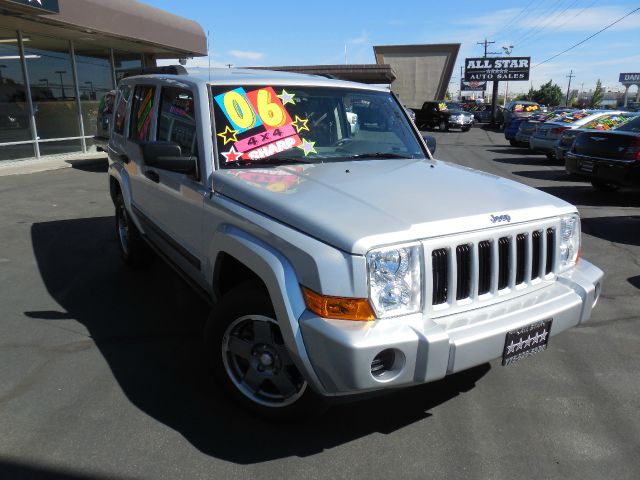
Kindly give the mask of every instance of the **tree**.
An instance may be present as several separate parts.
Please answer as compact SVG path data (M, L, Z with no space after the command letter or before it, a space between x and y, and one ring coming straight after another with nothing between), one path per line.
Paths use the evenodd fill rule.
M595 108L599 106L599 105L602 101L604 96L604 93L600 79L598 79L596 85L595 89L591 98L590 106L591 108Z
M559 85L553 84L552 80L548 80L550 81L542 85L539 89L532 92L532 100L540 104L551 106L556 106L560 104L562 100L563 96L562 90Z

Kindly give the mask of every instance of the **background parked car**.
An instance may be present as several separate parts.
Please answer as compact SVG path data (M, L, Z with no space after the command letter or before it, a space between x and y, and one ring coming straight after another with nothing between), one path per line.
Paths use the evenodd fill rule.
M566 152L570 149L577 135L583 131L607 131L614 130L636 117L640 113L632 112L623 112L619 113L611 112L600 114L597 118L589 121L575 129L568 129L563 131L555 150L556 158L561 161L564 161Z
M476 122L481 123L487 123L491 121L491 117L492 111L491 105L485 104L478 104L469 110L474 116ZM497 110L496 119L497 123L501 125L504 123L504 119L503 112L504 108L502 106L498 106Z
M530 149L535 152L544 153L547 157L551 159L555 158L555 150L558 143L563 132L567 130L576 129L585 124L597 118L606 112L600 111L594 111L582 110L570 112L563 116L558 117L536 125L535 130L531 136L529 141ZM622 112L612 112L616 114Z
M623 186L640 186L640 115L613 131L584 131L578 134L571 149L566 155L565 167L568 173L575 174L589 178L594 188L604 191L614 191Z
M556 117L553 113L538 113L527 117L520 117L513 120L512 123L517 123L518 127L515 134L515 142L511 144L514 146L519 146L525 148L529 148L529 140L537 125Z
M504 124L506 128L514 118L525 117L529 117L534 114L539 113L540 108L539 103L527 101L511 101L506 104L503 114L504 114Z

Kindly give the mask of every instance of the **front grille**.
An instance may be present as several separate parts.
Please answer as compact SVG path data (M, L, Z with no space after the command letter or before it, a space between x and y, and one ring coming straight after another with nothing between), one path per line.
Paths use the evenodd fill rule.
M446 247L432 248L431 253L432 281L432 306L439 306L438 310L454 304L459 301L480 301L479 297L488 294L495 294L500 291L501 295L530 286L533 280L539 281L553 273L555 262L555 227L518 232L514 229L491 238L482 239L478 233L473 242L453 242Z

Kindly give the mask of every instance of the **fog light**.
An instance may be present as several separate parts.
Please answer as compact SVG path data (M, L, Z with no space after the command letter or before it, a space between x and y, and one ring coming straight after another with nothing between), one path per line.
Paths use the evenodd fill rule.
M371 374L376 378L380 377L390 370L394 366L396 356L394 350L390 349L386 349L379 353L373 360L371 364Z

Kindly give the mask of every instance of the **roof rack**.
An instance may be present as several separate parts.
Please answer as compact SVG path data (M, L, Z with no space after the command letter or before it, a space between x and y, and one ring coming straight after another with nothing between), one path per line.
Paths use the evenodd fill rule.
M130 69L124 72L122 78L127 78L132 76L143 75L159 74L180 75L189 75L185 67L181 65L169 65L167 66L146 67L140 68Z

